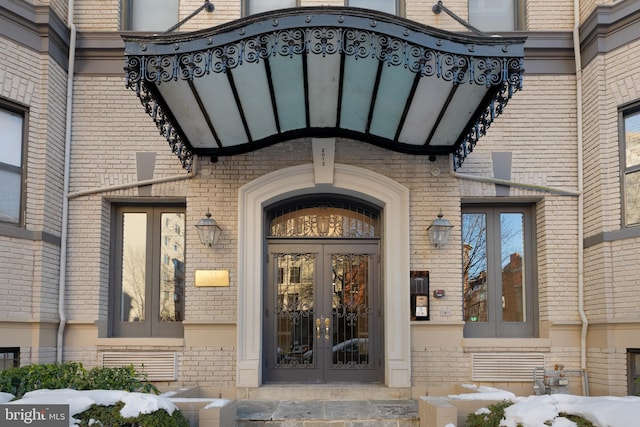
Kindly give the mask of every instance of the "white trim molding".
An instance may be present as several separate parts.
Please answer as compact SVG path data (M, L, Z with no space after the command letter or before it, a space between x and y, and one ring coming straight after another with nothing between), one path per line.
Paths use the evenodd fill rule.
M382 175L366 169L342 164L335 164L333 184L316 184L313 164L305 164L272 172L244 185L239 191L238 220L238 254L237 387L259 387L262 383L261 358L264 239L263 211L265 207L275 202L300 195L319 193L331 193L353 196L374 203L383 209L382 279L384 303L385 383L388 387L411 387L411 380L409 294L409 190L404 186Z

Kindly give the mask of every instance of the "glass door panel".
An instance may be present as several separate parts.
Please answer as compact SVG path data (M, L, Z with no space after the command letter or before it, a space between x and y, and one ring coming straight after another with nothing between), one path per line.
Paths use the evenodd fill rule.
M339 255L333 254L331 258L332 274L332 317L333 323L331 368L351 368L369 365L368 347L369 331L369 322L372 311L369 301L369 254L351 254Z
M278 367L289 367L293 365L313 366L315 362L314 357L314 340L313 336L314 320L315 291L314 286L315 254L311 253L295 254L275 254L276 272L275 289L276 297L274 315L276 319L277 354L276 363Z

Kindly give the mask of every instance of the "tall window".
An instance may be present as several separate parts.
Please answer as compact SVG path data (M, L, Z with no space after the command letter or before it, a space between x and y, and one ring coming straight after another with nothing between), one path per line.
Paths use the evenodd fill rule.
M122 0L122 26L123 30L138 31L148 31L163 32L175 25L179 20L179 0Z
M396 0L346 0L345 3L346 6L355 7L366 8L388 13L391 14L398 14L397 4Z
M533 337L535 333L535 300L536 296L534 280L533 216L531 206L464 206L462 216L463 258L463 285L465 337Z
M22 207L23 191L23 165L25 112L0 104L0 181L2 185L0 189L0 222L15 224L20 224Z
M247 15L279 9L290 8L298 6L297 0L246 0L246 5ZM345 6L354 7L366 8L389 13L392 14L398 14L397 0L345 0Z
M297 6L297 0L246 0L247 15L250 15L263 12L279 9L291 8Z
M480 30L488 32L509 31L525 30L525 0L469 0L468 7L469 19L469 23Z
M621 150L623 158L622 162L623 180L624 213L625 223L628 226L640 225L640 106L636 105L634 108L622 112L622 141L624 145Z
M114 240L114 279L112 297L112 336L158 337L174 337L182 335L182 321L184 316L185 242L185 215L183 206L144 206L138 207L122 206L115 209Z

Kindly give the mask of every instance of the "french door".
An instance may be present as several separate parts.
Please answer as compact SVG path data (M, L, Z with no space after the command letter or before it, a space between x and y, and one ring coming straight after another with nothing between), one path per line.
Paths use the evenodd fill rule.
M268 263L265 287L264 312L264 382L297 382L316 383L339 382L379 382L383 380L381 317L382 313L378 267L379 240L374 239L310 241L277 240L268 242Z

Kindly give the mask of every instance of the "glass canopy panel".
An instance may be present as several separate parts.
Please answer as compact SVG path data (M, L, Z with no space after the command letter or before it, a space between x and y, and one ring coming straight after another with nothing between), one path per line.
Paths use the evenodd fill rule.
M337 117L338 95L340 76L340 55L335 54L325 55L312 53L308 55L307 80L308 84L310 125L313 127L332 127L336 126Z
M446 145L450 146L455 144L481 101L489 90L484 86L473 84L459 85L441 120L440 124L437 128L429 145L441 146Z
M232 146L248 142L248 137L245 131L242 121L227 75L223 73L211 73L194 80L194 84L201 95L201 100L206 110L213 125L217 135L223 146Z
M156 85L158 90L170 108L172 113L177 120L191 144L195 147L208 147L216 145L215 140L208 125L191 88L186 80L170 81Z
M276 133L277 131L269 87L265 69L264 61L257 63L248 63L241 67L231 70L242 108L244 112L252 139L255 140L261 139Z
M453 87L453 84L442 79L424 78L420 79L402 128L399 138L399 142L420 145L424 144L433 127L448 96Z
M343 90L342 97L342 104L340 122L340 126L343 128L362 132L366 131L367 120L371 105L372 97L378 65L378 61L369 57L356 59L352 56L345 57Z
M369 133L390 139L394 139L398 127L415 77L415 74L405 69L404 67L384 66L381 75L373 114Z
M286 56L276 55L268 59L270 65L272 82L274 90L280 126L281 131L285 132L306 127L304 85L303 69L301 56Z

